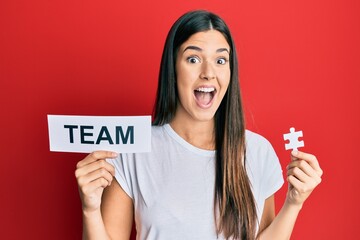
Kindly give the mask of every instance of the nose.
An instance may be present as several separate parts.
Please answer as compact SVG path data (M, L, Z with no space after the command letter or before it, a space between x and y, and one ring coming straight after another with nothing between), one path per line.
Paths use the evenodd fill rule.
M207 61L203 62L201 71L200 78L206 80L210 80L215 78L215 72L212 65L208 62Z

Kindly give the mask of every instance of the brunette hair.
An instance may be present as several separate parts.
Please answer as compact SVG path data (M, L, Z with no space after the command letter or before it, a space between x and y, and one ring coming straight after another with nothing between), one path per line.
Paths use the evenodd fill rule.
M176 73L175 69L177 53L179 48L189 37L198 32L202 32L210 30L217 30L224 36L230 47L230 66L231 76L229 85L226 93L215 115L215 138L216 154L215 201L214 212L217 234L221 233L227 238L252 240L255 239L257 220L257 216L255 202L251 188L250 182L246 172L245 161L245 132L244 119L239 86L238 75L238 66L236 49L228 27L220 17L208 11L199 10L189 12L180 17L173 25L168 34L165 44L162 57L158 82L158 87L156 101L154 108L154 125L162 125L170 122L175 115L177 106L178 96L176 81Z

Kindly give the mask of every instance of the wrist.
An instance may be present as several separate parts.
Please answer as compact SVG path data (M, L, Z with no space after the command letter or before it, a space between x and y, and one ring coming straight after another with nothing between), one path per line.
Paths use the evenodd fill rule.
M83 209L82 212L84 218L91 218L98 217L100 216L101 218L101 213L100 209L92 210L87 210Z
M290 202L287 198L284 205L284 207L292 211L300 212L300 211L302 208L303 204Z

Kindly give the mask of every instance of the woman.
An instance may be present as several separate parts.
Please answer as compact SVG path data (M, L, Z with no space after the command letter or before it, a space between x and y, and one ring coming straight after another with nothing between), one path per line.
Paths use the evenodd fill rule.
M281 167L274 151L270 144L262 137L249 131L245 131L238 79L236 50L228 28L222 19L211 13L204 11L193 11L184 15L177 20L168 34L162 58L152 132L152 149L151 153L129 154L117 154L104 151L93 152L77 164L76 174L83 208L84 239L129 239L134 218L135 218L138 239L289 239L298 214L304 202L321 180L322 171L314 155L293 151L291 162L287 168L289 188L285 203L275 218L274 194L283 184Z

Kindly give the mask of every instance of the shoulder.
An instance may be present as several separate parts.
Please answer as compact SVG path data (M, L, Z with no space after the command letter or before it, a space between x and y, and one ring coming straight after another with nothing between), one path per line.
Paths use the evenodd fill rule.
M168 141L167 137L168 138L169 137L166 129L166 125L161 125L163 126L152 126L151 129L151 134L152 142L154 142L155 140L156 143L161 142Z
M271 144L266 138L258 134L248 130L246 130L246 134L245 138L246 144L246 155L247 161L250 165L252 168L256 168L261 169L269 165L277 164L278 160L276 153Z
M249 130L246 130L245 135L246 147L252 149L258 149L256 150L265 149L272 148L271 143L264 137L259 134L256 133Z
M153 134L157 135L163 133L164 129L164 125L152 125L151 128L152 135Z

